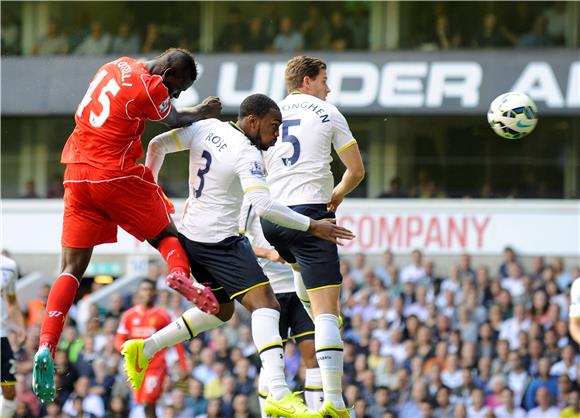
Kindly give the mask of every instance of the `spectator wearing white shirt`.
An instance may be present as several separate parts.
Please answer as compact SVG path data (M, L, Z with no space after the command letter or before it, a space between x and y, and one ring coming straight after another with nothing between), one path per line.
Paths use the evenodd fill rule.
M410 282L414 283L421 279L425 277L426 273L422 264L422 253L417 249L412 252L412 258L413 262L404 268L401 273L401 280L403 283Z
M556 282L560 290L563 291L568 288L572 282L573 278L569 272L565 271L564 261L562 257L554 257L552 261L552 266L554 267L556 278Z
M302 34L293 28L293 24L292 19L288 16L284 16L280 21L280 31L273 40L273 49L278 52L290 52L302 50L304 42Z
M560 409L552 405L550 394L546 387L540 387L536 393L536 400L538 407L531 409L527 414L526 418L544 418L559 417L560 413Z
M495 375L496 374L506 374L509 370L510 366L509 365L509 342L505 339L499 339L496 344L496 354L492 362L492 368L491 373Z
M472 392L471 397L472 401L472 405L467 408L467 418L486 418L488 413L490 409L489 407L485 406L484 399L484 395L482 390L476 387Z
M566 345L562 350L561 357L562 355L562 360L556 363L551 367L550 371L550 375L560 376L562 374L567 374L571 380L575 381L577 378L577 365L575 349L572 345Z
M523 296L525 292L524 281L522 275L522 271L518 263L513 262L508 264L507 270L509 275L501 281L501 285L504 289L508 290L513 299L517 300Z
M91 24L91 31L78 47L75 49L74 53L80 55L104 55L108 53L111 42L111 36L107 33L103 31L102 24L100 21L93 21Z
M465 306L460 306L457 311L458 322L460 322L455 326L461 331L461 337L464 342L476 342L478 337L478 329L477 325L471 318L471 311Z
M519 347L519 340L518 335L520 331L527 331L530 327L530 320L526 318L526 313L525 306L521 303L519 303L514 306L514 314L513 318L504 321L501 325L499 338L508 340L510 345L510 350L517 350Z
M507 376L507 386L513 391L515 402L516 404L520 404L525 390L528 385L530 378L527 372L524 368L519 354L516 350L509 353L509 362L511 370Z
M77 416L78 412L75 407L74 403L75 399L82 399L82 411L93 415L98 418L103 417L105 413L105 406L103 400L98 394L90 393L91 387L90 379L86 376L82 376L74 383L74 391L65 402L63 406L63 413L73 416Z
M460 256L459 261L458 269L461 279L466 280L475 280L475 272L471 265L471 255L465 253Z
M514 401L514 395L513 391L509 388L504 388L502 393L504 404L494 409L494 413L496 418L526 418L526 411L520 407L516 407Z
M415 289L414 296L415 302L409 305L404 311L404 315L407 317L413 315L417 316L420 321L423 322L427 321L429 313L427 306L427 286L417 286Z
M364 254L359 252L354 255L353 262L352 266L350 270L350 274L352 278L358 286L362 285L364 281L364 273L366 262L366 258Z
M383 260L381 264L374 269L374 274L382 280L386 287L391 284L392 280L389 270L391 266L394 266L394 256L391 250L387 249L383 254Z
M458 355L450 353L447 356L445 367L445 370L441 374L441 379L444 385L448 387L452 390L459 388L463 383L463 375L461 371L458 366Z

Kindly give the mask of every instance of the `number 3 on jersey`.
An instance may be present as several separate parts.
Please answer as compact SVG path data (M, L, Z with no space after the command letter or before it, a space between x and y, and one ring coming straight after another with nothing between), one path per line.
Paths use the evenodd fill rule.
M98 86L102 87L98 96L98 101L102 104L102 109L101 113L97 114L92 111L90 113L89 122L94 128L99 128L104 124L110 113L110 99L107 93L110 93L113 97L116 96L120 89L120 87L113 77L104 86L100 85L108 73L105 69L96 76L90 84L86 93L78 107L76 115L81 118L84 108L93 100L92 96Z
M194 194L197 199L201 196L204 186L205 186L204 175L209 172L212 161L212 157L210 153L206 150L204 150L201 156L203 158L206 160L206 164L204 168L198 170L197 175L200 179L199 186L196 191L194 188Z
M291 142L293 149L293 154L288 158L282 158L283 163L287 166L294 165L297 161L300 155L300 143L297 137L289 134L290 127L295 126L300 126L301 120L299 119L283 120L282 139L283 142Z

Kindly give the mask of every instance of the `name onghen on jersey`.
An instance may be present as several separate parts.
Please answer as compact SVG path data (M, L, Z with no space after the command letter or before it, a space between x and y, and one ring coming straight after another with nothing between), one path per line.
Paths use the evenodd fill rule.
M331 199L334 182L330 167L332 146L338 154L356 142L345 118L335 106L308 94L292 93L278 103L283 119L282 132L276 144L264 153L268 186L273 199L287 206L302 204L327 204Z

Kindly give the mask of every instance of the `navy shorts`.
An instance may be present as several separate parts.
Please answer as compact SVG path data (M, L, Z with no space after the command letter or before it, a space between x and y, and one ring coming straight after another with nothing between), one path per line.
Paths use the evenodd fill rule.
M1 361L0 371L1 377L1 385L13 385L16 383L15 370L15 361L13 352L7 337L0 337Z
M182 234L179 234L179 239L188 256L192 274L198 281L211 289L220 304L228 303L236 298L240 301L246 292L258 286L270 284L258 262L248 239L243 236L235 236L229 237L217 243L201 243L190 240Z
M309 233L283 227L272 223L262 218L261 223L264 235L286 261L290 263L297 263L300 269L306 289L310 290L330 286L340 286L342 282L338 253L336 244L316 237ZM334 212L327 211L325 204L291 205L290 209L309 217L318 220L326 218L335 218Z
M284 343L290 338L299 343L304 340L314 339L314 324L296 293L292 292L288 293L275 294L281 308L279 330Z

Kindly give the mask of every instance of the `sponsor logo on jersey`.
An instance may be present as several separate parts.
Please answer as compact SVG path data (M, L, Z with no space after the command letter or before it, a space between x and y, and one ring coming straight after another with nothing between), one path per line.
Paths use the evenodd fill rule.
M161 113L163 113L168 109L169 105L169 98L168 98L162 102L159 107L160 114Z
M250 166L250 173L255 176L259 177L263 177L265 176L264 171L264 167L262 163L258 161L253 161Z

